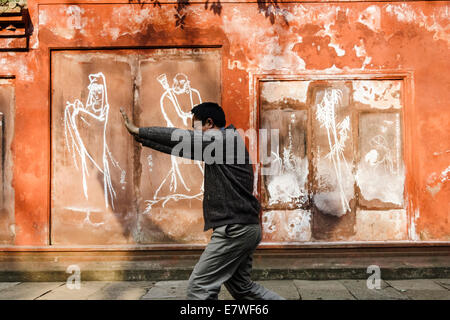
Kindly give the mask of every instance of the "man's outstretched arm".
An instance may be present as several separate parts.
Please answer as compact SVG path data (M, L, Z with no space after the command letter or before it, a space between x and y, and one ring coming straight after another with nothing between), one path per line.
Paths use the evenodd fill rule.
M142 144L142 145L156 150L167 154L172 154L172 148L165 146L150 140L143 139L136 135L134 135L134 139L138 142Z
M201 131L187 130L178 128L160 127L156 126L146 127L136 127L131 121L121 107L121 112L124 119L124 123L128 131L134 136L135 140L143 145L162 152L169 154L194 160L203 161L203 152L207 146L213 142L215 138L207 137L204 136ZM221 133L217 132L216 138L221 138L223 137Z

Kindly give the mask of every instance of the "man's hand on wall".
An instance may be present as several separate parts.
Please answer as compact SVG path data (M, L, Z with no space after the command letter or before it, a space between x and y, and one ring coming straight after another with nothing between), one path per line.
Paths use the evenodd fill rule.
M130 134L134 135L138 135L139 131L139 127L135 126L133 122L129 120L129 119L123 108L121 106L120 111L124 120L124 124Z

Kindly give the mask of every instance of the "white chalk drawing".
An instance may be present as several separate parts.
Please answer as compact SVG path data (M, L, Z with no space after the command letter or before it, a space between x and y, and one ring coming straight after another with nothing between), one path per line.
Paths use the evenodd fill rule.
M350 210L349 201L346 195L343 184L343 166L346 166L347 172L351 172L344 155L345 143L348 138L348 134L350 130L350 119L348 115L340 122L336 124L336 108L342 103L342 90L338 89L326 89L323 98L318 105L317 103L316 118L320 123L322 128L326 128L330 151L326 156L326 158L331 159L336 176L340 199L343 211L345 212Z
M202 103L201 95L199 91L191 87L188 76L182 73L177 73L173 79L173 83L170 87L166 74L162 74L157 77L158 82L162 85L163 89L165 90L160 99L160 105L161 111L168 127L174 127L175 118L170 118L168 112L172 107L175 111L175 117L182 120L184 125L188 126L188 119L192 118L191 112L186 112L181 108L179 100L183 97L188 97L189 105L189 110L193 108L196 104ZM171 155L171 168L154 194L152 200L146 200L146 208L143 214L148 214L154 205L161 201L163 208L168 201L172 200L177 201L181 199L195 199L202 200L204 187L202 181L201 189L198 193L191 195L178 192L178 181L188 193L192 190L186 183L179 168L178 157ZM168 181L171 194L164 196L159 196L159 192ZM199 161L194 161L203 175L203 164Z
M85 218L83 221L84 224L89 225L96 227L98 227L105 224L105 222L92 222L91 219L91 213L95 213L97 214L102 212L102 210L98 208L92 207L85 207L83 208L71 206L66 206L65 209L70 210L76 212L82 212L86 214Z
M170 88L167 78L166 74L162 74L156 78L163 87L165 91L161 97L160 102L161 110L168 127L174 127L173 123L168 116L166 112L167 106L164 101L166 99L170 100L174 107L178 117L182 119L185 126L189 125L186 120L191 119L192 115L188 112L184 112L179 104L177 96L184 94L189 95L189 99L192 107L198 103L194 103L194 93L200 104L202 102L200 94L198 90L191 88L189 78L184 74L178 72L173 79L173 84Z
M381 135L376 135L369 142L372 149L365 155L364 160L371 166L376 168L382 166L386 172L389 171L392 175L397 175L399 170L398 163L394 168L394 163L391 151L385 138Z
M109 108L106 80L103 72L98 73L89 75L90 84L88 86L89 93L85 105L78 99L71 103L67 100L64 115L64 119L65 137L66 145L73 158L76 169L79 170L79 161L81 166L83 189L85 198L88 199L88 185L86 180L89 175L88 166L89 160L103 176L105 205L107 209L110 201L113 209L116 193L112 184L110 170L110 163L121 171L121 178L120 182L124 185L126 172L120 168L119 163L115 160L110 151L107 142L107 128ZM100 125L102 138L102 162L96 161L88 151L79 130L78 121L83 121L87 126L92 127Z
M296 121L296 113L291 113L288 128L288 146L283 148L283 154L281 158L278 149L277 152L271 152L272 158L273 159L270 164L270 168L274 175L268 176L267 178L267 189L269 197L268 201L268 205L272 205L281 203L293 205L296 207L300 206L306 202L308 198L306 187L308 172L308 160L306 157L302 158L295 155L293 151L294 147L292 133L292 126Z
M403 204L404 180L404 168L401 156L401 135L399 114L394 114L375 113L371 114L366 114L360 117L360 127L365 129L360 133L361 153L361 159L358 164L355 178L361 195L361 200L369 201L377 199L382 202L395 204L400 206Z

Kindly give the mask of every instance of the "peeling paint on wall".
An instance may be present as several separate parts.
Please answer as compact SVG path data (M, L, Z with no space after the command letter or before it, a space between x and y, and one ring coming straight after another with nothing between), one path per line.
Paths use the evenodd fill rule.
M418 25L422 27L431 32L434 32L433 38L436 40L440 39L446 41L447 43L450 42L450 35L448 31L448 18L449 16L448 7L441 7L436 8L434 13L429 14L425 14L423 10L419 10L415 9L409 4L404 3L402 4L388 4L385 8L386 12L390 14L395 16L399 21L409 23L413 23Z
M409 239L417 241L418 240L420 240L420 237L417 231L417 225L420 215L420 214L419 210L415 210L411 216L411 221L409 229Z
M305 210L297 209L298 210L275 211L265 211L262 216L263 241L268 242L299 242L310 241L311 237L311 213Z
M365 49L365 45L363 39L360 39L359 41L359 45L354 45L353 49L355 52L356 53L356 57L363 57L364 59L361 69L365 69L368 64L372 61L372 58L368 56L367 57L367 53Z
M298 81L294 84L289 81L272 81L268 82L264 82L262 88L261 97L268 103L287 103L288 99L297 102L302 103L306 103L307 97L308 88L310 81Z
M375 32L379 32L381 28L381 11L380 7L376 6L369 6L367 9L363 10L359 16L358 21L366 26L370 29Z
M353 99L356 101L369 106L376 109L390 109L388 108L401 109L401 81L393 81L385 80L383 81L353 81Z
M432 173L428 178L426 189L434 198L437 193L438 193L446 182L450 180L450 166L449 166L440 173L439 175L435 173Z
M440 180L443 184L445 181L449 181L450 175L450 166L449 166L441 172L440 176Z

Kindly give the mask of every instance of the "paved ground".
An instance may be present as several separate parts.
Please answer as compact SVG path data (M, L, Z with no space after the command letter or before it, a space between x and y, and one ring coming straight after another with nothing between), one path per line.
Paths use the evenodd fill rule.
M366 280L341 280L319 281L293 280L280 280L258 281L263 285L290 300L327 300L331 299L342 300L416 300L420 299L433 300L450 300L450 279L414 279L412 280L391 280L381 281L380 289L368 289ZM36 299L59 300L77 300L81 299L96 300L135 300L139 299L148 300L172 300L185 299L185 293L187 281L118 281L114 282L102 281L81 282L79 289L72 289L64 282L0 282L0 300L23 299L32 300ZM224 286L218 299L225 300L232 299Z

